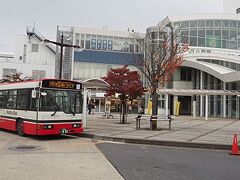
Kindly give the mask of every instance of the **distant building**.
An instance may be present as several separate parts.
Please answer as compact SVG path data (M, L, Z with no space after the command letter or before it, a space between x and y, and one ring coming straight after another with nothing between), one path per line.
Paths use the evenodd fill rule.
M130 35L134 31L121 31L102 29L87 28L75 27L67 27L59 26L57 29L57 41L60 42L62 33L64 38L64 43L75 45L79 45L81 49L68 48L64 48L63 59L63 78L65 79L82 80L90 82L102 82L101 78L107 75L107 72L112 68L120 68L124 65L128 64L130 70L137 70L136 68L130 65L134 58L134 53L140 53L140 48L138 43L134 42ZM91 89L91 98L95 101L96 107L96 112L105 112L105 98L102 94L106 91L96 87ZM56 72L55 76L58 77L59 76L60 58L60 54L59 47L57 47L56 63L55 66ZM116 102L114 99L112 102L112 111L119 111L119 99L116 98ZM138 108L138 107L137 103L135 107L136 113Z
M7 75L18 72L22 73L23 76L28 76L34 78L32 79L37 79L47 77L54 77L55 69L55 47L50 47L49 45L42 43L43 37L33 28L27 29L27 35L20 35L16 37L15 51L13 55L0 54L0 78L3 79Z
M116 68L121 67L126 64L130 64L132 60L133 56L133 52L139 53L139 45L131 39L129 31L118 31L102 29L87 28L73 27L65 27L59 26L57 32L57 41L60 42L61 34L64 33L64 42L74 45L79 45L82 49L65 48L64 53L63 76L66 79L85 80L91 78L100 78L106 75L108 71L112 68ZM60 74L59 73L59 53L56 58L56 75ZM136 69L135 67L129 66L130 69ZM59 52L59 50L56 51Z

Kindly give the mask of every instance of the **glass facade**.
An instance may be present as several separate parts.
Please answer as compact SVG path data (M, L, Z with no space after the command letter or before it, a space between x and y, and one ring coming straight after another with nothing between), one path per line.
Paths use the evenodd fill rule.
M140 51L138 49L139 45L132 39L129 37L121 37L113 36L101 35L82 33L83 34L77 33L75 33L75 45L79 45L84 49L91 50L106 51L125 52L136 52Z
M190 44L190 46L209 47L218 48L231 49L235 49L240 50L240 21L235 20L211 19L206 19L208 20L202 19L198 19L200 20L191 20L187 21L175 22L174 23L176 27L180 27L180 30L181 42Z

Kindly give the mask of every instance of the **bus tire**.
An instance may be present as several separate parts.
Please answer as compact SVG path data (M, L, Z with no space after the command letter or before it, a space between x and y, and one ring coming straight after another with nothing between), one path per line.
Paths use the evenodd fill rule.
M17 134L20 136L23 136L24 134L24 127L23 120L22 119L18 119L16 125Z

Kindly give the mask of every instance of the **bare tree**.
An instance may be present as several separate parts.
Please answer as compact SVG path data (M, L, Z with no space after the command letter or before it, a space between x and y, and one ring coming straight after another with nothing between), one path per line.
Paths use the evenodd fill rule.
M0 83L9 82L9 83L14 82L18 82L32 80L32 78L28 76L22 77L22 73L20 72L16 72L18 73L12 73L5 76L7 77L2 79L1 78Z
M152 115L157 115L158 111L158 98L157 89L165 86L166 82L170 80L173 74L178 67L182 64L184 51L187 49L187 45L178 44L179 40L179 29L175 29L167 17L160 23L157 26L148 28L145 37L138 33L132 33L131 36L135 42L135 43L139 44L139 51L144 53L144 55L138 53L134 53L134 59L132 64L140 70L148 83L149 91L151 95L152 99Z

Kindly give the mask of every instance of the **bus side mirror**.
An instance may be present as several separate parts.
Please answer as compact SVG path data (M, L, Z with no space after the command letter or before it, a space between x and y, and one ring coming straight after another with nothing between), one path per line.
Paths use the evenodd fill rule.
M36 90L32 90L31 95L32 98L36 98Z

